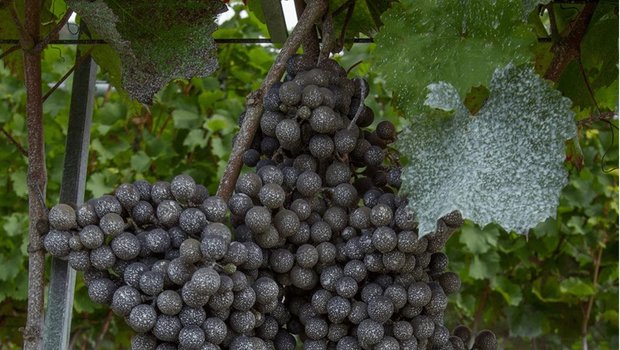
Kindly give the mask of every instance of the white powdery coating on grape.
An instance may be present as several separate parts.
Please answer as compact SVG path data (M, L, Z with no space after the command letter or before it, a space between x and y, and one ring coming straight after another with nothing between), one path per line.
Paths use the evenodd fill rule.
M465 107L460 103L456 89L447 83L431 84L426 104L434 108L455 111L453 116L424 115L415 118L413 127L403 131L399 146L410 161L403 173L403 190L410 195L410 204L418 215L420 235L425 235L434 230L438 219L458 209L464 216L483 226L492 222L500 223L505 229L523 233L548 218L555 216L560 192L566 181L566 172L564 168L564 141L576 135L574 116L570 109L571 102L534 73L531 68L520 68L509 65L496 71L491 82L489 99L476 116L471 116Z

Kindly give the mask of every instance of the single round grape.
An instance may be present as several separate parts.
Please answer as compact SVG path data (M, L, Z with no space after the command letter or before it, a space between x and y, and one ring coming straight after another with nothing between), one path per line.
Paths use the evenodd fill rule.
M208 317L204 322L201 327L205 333L205 340L213 344L217 345L221 344L224 340L226 336L227 332L227 327L223 320L216 317Z
M170 190L175 199L181 203L185 203L189 202L193 195L196 189L196 183L194 179L188 175L182 174L174 177L170 184Z
M98 223L99 219L95 211L94 206L90 203L82 203L76 211L76 218L77 224L81 227L85 227L89 225L95 225Z
M366 319L358 325L357 333L359 342L363 345L370 346L377 344L384 336L384 329L383 325L371 319Z
M391 318L394 312L394 306L390 298L383 296L374 296L368 303L368 309L367 309L369 317L376 321L380 323L384 323Z
M345 209L337 206L332 206L327 209L323 215L324 220L331 228L335 232L339 232L343 230L347 226L348 222L348 215Z
M299 103L301 99L302 91L300 85L292 81L285 82L280 86L279 93L279 97L281 102L291 106L295 105Z
M152 332L155 337L162 341L175 342L179 339L178 337L180 332L182 328L182 325L178 317L174 316L164 315L159 315L152 329Z
M341 183L332 189L332 199L334 204L338 206L345 207L351 207L358 203L359 197L357 191L354 186L348 183Z
M396 339L403 341L411 339L413 335L413 328L410 322L409 322L403 320L399 321L398 321L393 324L393 334Z
M352 172L348 165L344 163L336 161L331 164L327 169L325 175L326 184L331 187L335 186L342 183L348 183L352 175Z
M106 270L110 268L114 265L116 261L116 257L110 247L111 246L103 245L91 251L90 258L92 266L100 270Z
M262 186L262 181L260 177L255 173L246 173L239 176L236 186L236 191L240 193L244 193L250 197L256 198Z
M69 244L69 239L71 238L71 234L66 231L61 231L54 229L52 229L44 236L43 241L43 245L46 251L50 253L53 256L59 258L64 258L71 252Z
M198 208L187 208L180 213L179 220L179 225L182 230L190 234L194 235L200 233L208 223L206 215Z
M254 270L258 268L262 265L263 261L263 254L261 249L256 243L252 242L244 242L243 244L245 245L248 252L248 258L244 264L240 266L246 270Z
M120 215L122 212L122 206L120 202L114 196L110 195L105 195L95 200L93 206L95 211L97 215L100 219L104 216L109 213L115 213Z
M332 236L332 228L327 222L323 221L318 221L312 225L310 229L310 236L312 240L317 243L326 242L330 240Z
M67 204L60 203L51 208L48 214L48 219L50 226L54 229L62 231L67 231L72 229L77 228L77 218L75 210Z
M396 130L394 124L389 121L382 121L378 124L377 125L376 130L377 136L386 141L393 141L396 137Z
M354 297L357 293L358 289L358 285L356 280L351 277L347 276L342 276L336 283L335 287L337 294L345 298L350 299Z
M246 212L245 221L246 225L255 233L263 233L267 231L271 225L271 212L265 207L259 206L255 206Z
M286 197L286 194L280 185L273 183L268 183L263 186L259 192L259 198L262 204L266 207L272 209L278 208L282 206Z
M311 269L303 268L297 265L295 265L290 272L290 277L292 285L300 289L305 290L310 290L316 286L318 278L315 272Z
M131 339L131 350L156 350L157 344L157 339L153 336L149 334L134 334Z
M151 203L144 201L140 201L133 207L132 212L132 217L136 224L141 226L145 226L156 222L155 210L151 204Z
M270 184L282 185L283 183L284 176L281 170L277 167L273 165L266 165L262 167L256 172L262 180L263 185Z
M68 262L71 267L77 271L85 271L91 268L90 257L90 252L85 250L79 251L72 250L69 254L68 258Z
M194 308L187 306L183 306L178 316L181 322L184 327L195 325L200 327L206 319L206 311L202 308Z
M310 140L308 146L311 153L315 158L320 159L325 159L329 157L333 154L334 148L334 143L331 137L327 135L323 134L315 134Z
M211 223L206 226L203 230L201 235L201 239L212 236L219 236L224 240L227 245L232 241L232 234L230 230L227 226L222 223L217 222L215 223Z
M351 336L345 336L338 341L336 346L336 350L357 350L361 349L357 339Z
M110 244L112 251L117 258L124 260L131 260L135 258L139 255L141 247L140 246L140 242L136 236L129 232L124 232L113 238Z
M281 147L288 150L292 150L299 146L301 139L301 130L299 124L295 121L291 119L284 119L278 123L275 130L275 135L280 144Z
M342 125L341 121L337 114L333 110L332 108L325 106L321 106L314 109L310 118L310 124L313 130L317 132L327 134L331 134L337 131Z
M139 291L133 287L129 286L120 286L114 293L112 300L111 306L111 310L116 314L120 316L128 316L133 308L138 305L141 304L142 300L141 295Z
M140 290L144 293L148 295L156 295L162 291L164 287L164 278L162 273L153 271L147 271L142 274L139 281Z
M201 350L203 345L205 341L205 334L203 330L199 326L195 325L185 326L179 331L178 340L179 347L189 350Z
M178 225L180 215L183 209L177 201L165 199L160 202L156 209L156 214L157 218L161 224L167 227L172 227Z
M109 305L113 301L113 296L117 288L116 284L108 278L100 278L92 280L88 286L88 293L89 297L92 301L96 303Z
M206 216L208 221L213 222L223 222L225 218L228 208L225 200L218 196L211 196L204 200L200 207Z
M163 314L168 315L177 315L181 310L183 306L183 302L180 295L176 291L172 290L166 290L157 295L156 303L158 308Z
M154 326L157 321L157 313L155 309L150 305L146 304L141 304L134 307L131 311L129 315L128 321L128 325L135 331L139 333L145 333L151 330Z
M413 335L418 339L425 339L431 337L433 334L435 329L435 325L431 318L425 315L417 315L411 322L413 330Z
M296 252L295 259L298 265L304 268L311 268L315 266L318 261L319 257L317 249L312 245L308 244L304 244L299 247Z
M166 251L170 248L170 238L167 232L160 228L154 228L146 233L145 240L146 247L151 251L158 253L162 253Z
M329 327L326 321L322 319L317 317L313 317L306 321L305 328L305 333L308 338L316 340L322 339L327 336Z
M214 301L209 295L199 292L195 282L190 281L185 283L181 289L181 293L180 294L183 301L187 306L194 308L200 308L204 307L208 303ZM223 302L223 298L219 300L219 302Z
M346 129L342 129L337 132L334 136L335 149L338 153L343 154L347 154L353 152L357 144L357 135L352 130Z
M223 237L214 235L205 235L202 239L200 248L203 258L207 261L217 261L223 258L227 253L228 246L227 243Z
M158 205L165 200L172 200L173 196L170 189L170 183L165 181L157 181L152 185L151 190L151 199L154 204Z

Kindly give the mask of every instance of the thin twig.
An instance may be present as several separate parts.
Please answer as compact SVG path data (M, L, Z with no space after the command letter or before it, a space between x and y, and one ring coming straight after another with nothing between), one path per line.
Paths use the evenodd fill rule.
M352 128L354 124L355 125L361 114L363 109L364 109L364 104L365 96L367 92L367 87L366 83L363 79L358 77L359 78L354 78L360 82L360 102L357 110L354 117L349 124L348 129L349 130L353 129Z
M20 49L22 47L19 45L15 45L0 54L0 60L4 59L5 57L14 52Z
M263 108L262 99L264 95L273 84L281 79L285 69L287 60L296 52L305 36L314 28L314 24L325 12L327 5L326 0L308 0L306 9L291 34L285 42L268 73L259 90L250 93L246 100L246 115L236 139L226 168L218 188L217 194L227 200L231 196L243 164L243 153L250 147L259 125L260 117L263 112Z
M52 93L58 89L62 84L77 68L82 63L83 63L86 58L90 57L90 53L93 49L90 49L83 55L77 59L75 63L63 77L51 88L50 88L42 98L42 103L44 103Z
M347 74L348 74L356 67L362 63L363 63L363 60L361 60L357 62L350 66L347 70Z
M582 343L582 350L587 350L588 346L587 339L588 325L591 314L596 293L591 295L589 299L584 313L581 327ZM603 250L603 246L599 246L596 253L596 256L594 256L594 264L593 287L596 289L598 285L598 280L599 276L602 257Z
M0 132L2 132L9 141L14 144L20 153L26 157L28 157L28 153L27 151L20 142L15 139L8 131L3 128L5 127L0 127Z
M595 115L592 115L588 118L577 121L577 126L580 127L592 124L594 122L601 121L605 122L609 122L614 116L616 112L610 111L599 113Z
M41 52L60 31L65 25L68 21L73 13L72 9L68 9L63 16L43 39L36 44L34 48L35 51Z
M351 1L342 27L341 34L339 39L339 43L340 47L343 47L344 45L347 28L352 18L354 12L355 6L355 1Z
M109 310L104 321L102 328L97 338L97 340L93 349L98 349L100 348L105 336L108 331L111 322L113 317L113 314L112 310Z
M599 114L601 113L592 88L584 68L580 55L576 58L578 65L579 69L590 96L593 102L597 112Z

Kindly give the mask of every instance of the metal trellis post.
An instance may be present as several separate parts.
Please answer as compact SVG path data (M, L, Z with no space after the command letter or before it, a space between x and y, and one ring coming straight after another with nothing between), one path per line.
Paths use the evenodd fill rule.
M96 64L90 56L77 67L74 73L64 163L60 197L60 203L79 205L83 202L85 187L91 124L95 94ZM70 334L76 271L69 266L67 261L54 258L52 260L51 278L49 286L43 342L43 349L48 350L59 350L68 348ZM80 55L78 50L76 62Z

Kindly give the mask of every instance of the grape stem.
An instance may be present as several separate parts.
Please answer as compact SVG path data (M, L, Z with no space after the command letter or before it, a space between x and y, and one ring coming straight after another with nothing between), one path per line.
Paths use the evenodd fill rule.
M311 34L314 29L315 22L324 14L327 8L327 2L324 0L308 0L307 5L297 24L288 38L283 45L260 88L250 93L246 99L246 115L235 141L233 147L230 157L218 188L217 195L227 200L231 196L243 164L243 154L249 148L258 129L260 118L263 112L263 104L262 100L264 95L273 84L280 80L285 70L286 63L290 57L294 55L304 39Z
M360 80L360 103L358 107L354 117L351 121L348 127L348 131L352 129L353 125L355 125L364 107L364 102L367 91L367 87L365 82L360 78L356 78L354 79Z

